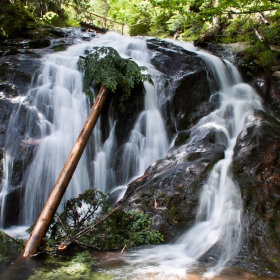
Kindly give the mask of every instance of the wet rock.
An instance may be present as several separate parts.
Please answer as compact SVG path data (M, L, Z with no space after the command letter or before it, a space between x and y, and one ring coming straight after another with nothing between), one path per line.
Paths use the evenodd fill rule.
M147 39L147 45L149 49L152 53L152 64L161 72L169 76L179 76L185 73L194 71L198 68L204 67L200 57L196 53L186 50L181 47L177 46L170 42L168 42L158 39Z
M280 71L280 66L273 66L271 70L274 72L279 71Z
M47 39L35 39L37 40L33 40L29 42L29 45L30 47L35 49L40 48L45 48L51 46L51 40Z
M8 39L1 42L1 44L5 46L13 47L22 48L28 47L28 45L30 41L31 40L15 39Z
M167 105L172 115L172 119L176 127L176 131L181 131L188 128L192 126L202 117L207 115L216 108L215 103L211 102L208 102L211 94L209 85L206 81L206 69L199 69L197 70L186 74L177 79L173 79L172 83L173 83L174 94L169 100Z
M22 186L18 186L20 187L15 188L10 191L6 197L5 206L6 204L5 211L5 219L2 221L3 225L2 223L3 228L8 228L12 226L20 225L20 221L22 205L20 204L23 193L23 191Z
M17 49L15 48L10 48L9 50L5 51L4 51L2 55L5 56L17 54Z
M69 39L69 38L65 39L57 39L53 40L51 47L53 49L56 51L62 51L66 49L66 48L74 43L74 41Z
M68 36L71 31L69 29L65 29L56 27L56 28L50 30L50 32L56 36L61 37L68 37Z
M200 191L209 173L215 163L224 157L225 146L214 143L213 138L214 131L208 130L201 131L197 130L192 137L198 138L195 144L188 140L188 136L192 131L186 131L184 135L187 135L185 144L172 148L167 154L165 158L152 163L143 176L140 177L127 186L128 188L123 198L120 202L125 208L143 211L149 215L153 221L153 227L164 234L166 242L170 241L177 237L194 224Z
M86 32L81 34L81 38L85 41L90 41L91 39L91 35Z
M276 80L280 80L280 71L276 71L272 74L272 78Z
M27 55L19 54L17 55L13 55L8 57L4 57L0 58L0 85L1 89L6 97L14 97L18 95L25 95L28 90L34 74L40 68L41 62L38 58L40 57L36 55ZM11 96L8 95L11 94Z
M164 85L165 95L162 102L162 111L166 113L164 117L168 131L183 131L194 125L200 118L208 114L218 106L218 100L209 102L211 93L211 89L215 88L215 85L209 84L209 79L206 66L203 60L195 53L184 49L171 43L157 39L148 39L147 41L148 47L152 53L152 63L156 68L158 70L164 74L168 82Z
M252 125L243 130L238 137L235 149L232 167L234 177L241 189L244 203L244 240L242 249L234 264L253 273L266 274L273 276L280 275L280 213L279 209L280 201L280 161L279 157L280 153L280 123L278 119L264 112L255 112L258 120Z

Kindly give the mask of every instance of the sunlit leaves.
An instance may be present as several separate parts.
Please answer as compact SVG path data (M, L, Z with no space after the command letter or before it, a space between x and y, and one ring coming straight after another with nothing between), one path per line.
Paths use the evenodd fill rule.
M135 62L130 59L125 59L120 56L116 50L110 47L94 47L92 53L86 56L86 58L78 61L79 70L84 71L84 90L92 99L94 94L92 90L92 85L97 87L106 86L111 92L115 93L118 87L122 92L119 102L120 109L123 111L122 102L130 96L133 88L145 81L152 83L151 75L142 73L142 71L147 71L146 67L138 66Z

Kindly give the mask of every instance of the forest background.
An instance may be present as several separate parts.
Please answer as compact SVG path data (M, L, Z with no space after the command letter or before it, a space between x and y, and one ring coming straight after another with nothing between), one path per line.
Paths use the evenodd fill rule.
M187 41L194 42L199 46L210 42L227 44L236 42L245 44L243 55L246 64L249 68L259 66L263 69L269 70L271 66L279 64L280 36L280 0L166 0L69 0L2 0L0 11L0 40L16 38L24 36L25 31L42 26L52 25L60 27L79 26L79 23L90 16L96 25L104 25L104 18L108 19L106 28L112 29L115 22L125 27L125 33L129 35L151 36L163 38L169 37ZM248 69L248 74L254 72ZM94 13L89 16L89 12Z

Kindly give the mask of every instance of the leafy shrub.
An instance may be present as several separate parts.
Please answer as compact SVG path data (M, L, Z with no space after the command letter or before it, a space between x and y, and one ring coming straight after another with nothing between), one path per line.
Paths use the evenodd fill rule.
M157 231L151 229L151 221L146 214L135 211L125 211L119 208L109 209L105 202L107 196L98 190L91 189L78 196L65 202L64 207L64 211L56 218L49 231L50 237L49 242L49 246L58 245L62 249L70 244L74 243L82 247L89 247L106 250L119 249L126 247L134 247L143 244L153 244L163 242L163 236Z
M27 25L28 22L34 22L35 20L32 14L27 11L24 7L19 1L15 1L14 3L10 3L5 5L0 5L0 39L3 38L13 38L19 35L23 35L22 34L24 30L25 32Z
M130 97L132 89L146 81L153 83L150 74L143 74L142 71L147 71L147 68L142 66L138 66L135 62L129 59L125 59L120 56L116 50L110 47L94 47L93 52L86 56L85 59L80 59L78 63L79 70L84 71L84 90L87 95L89 95L92 100L95 93L91 90L92 85L96 87L105 86L112 92L115 93L118 89L121 93L119 97L119 102L118 107L123 112L125 111L124 102Z
M56 13L52 12L47 12L47 13L43 15L42 19L42 23L51 24L56 25L54 24L58 21L59 17Z

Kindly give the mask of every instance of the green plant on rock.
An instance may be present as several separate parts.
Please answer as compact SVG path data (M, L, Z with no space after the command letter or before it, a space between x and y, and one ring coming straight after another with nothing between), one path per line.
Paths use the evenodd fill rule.
M264 42L258 41L257 43L246 49L245 55L245 59L248 61L253 61L257 64L263 67L270 67L272 66L274 61L273 57L273 53L269 48Z
M120 56L116 50L110 47L94 47L93 52L86 56L85 59L80 59L78 62L78 66L79 70L84 71L84 90L86 94L90 96L92 101L95 93L91 86L97 87L106 86L110 91L114 93L118 90L120 90L121 94L118 99L118 107L123 113L125 110L123 103L130 97L132 91L137 85L141 85L143 81L147 81L153 84L150 74L143 74L142 71L147 71L147 68L142 66L138 66L135 62L130 59L125 59Z
M106 198L108 197L98 190L91 189L78 196L67 201L64 205L64 210L60 215L56 217L54 222L51 226L49 231L50 237L48 241L48 246L61 246L58 248L63 249L67 247L71 244L75 244L85 248L91 247L91 248L107 250L120 249L126 247L135 247L144 244L154 244L163 242L163 236L157 231L151 229L151 221L146 214L131 210L127 212L119 208L110 209L106 204Z

